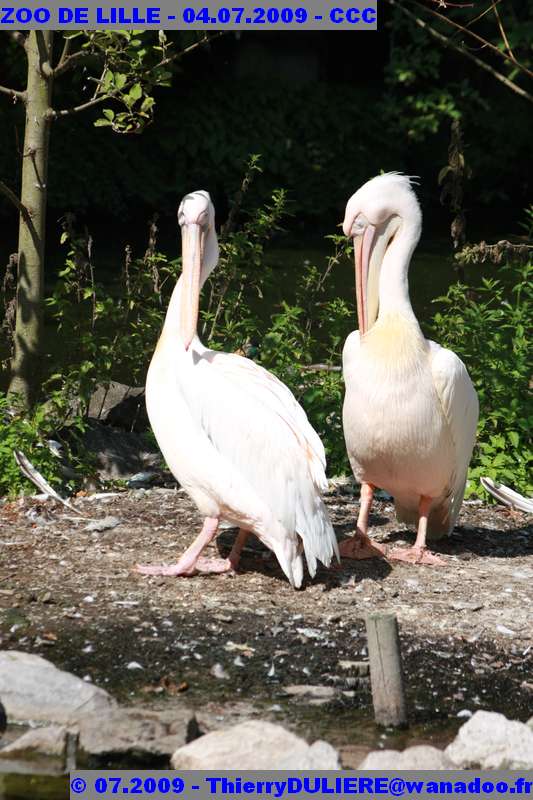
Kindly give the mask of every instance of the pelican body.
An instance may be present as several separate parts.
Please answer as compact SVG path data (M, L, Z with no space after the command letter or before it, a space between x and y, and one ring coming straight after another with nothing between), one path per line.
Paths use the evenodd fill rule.
M185 195L177 215L182 232L183 269L169 303L163 329L149 368L146 385L146 403L151 426L170 470L198 507L205 520L202 532L174 566L137 568L146 574L187 575L199 572L220 572L235 569L246 538L251 531L274 552L291 585L300 587L303 576L303 551L312 577L315 573L318 559L327 566L339 549L320 491L326 488L324 447L290 390L268 371L242 356L212 351L203 345L196 334L200 289L219 259L213 205L207 192L199 191ZM220 521L239 527L239 535L228 559L203 559L200 553L215 538Z
M417 541L413 549L391 551L390 556L404 560L432 564L445 563L426 549L426 536L437 538L452 531L463 500L468 467L474 445L478 414L477 395L463 363L453 352L425 339L411 306L408 290L408 267L421 233L421 211L407 176L390 173L375 178L364 185L348 201L343 228L346 235L354 238L357 305L359 328L347 338L343 353L343 367L346 390L343 412L344 431L347 449L354 476L361 484L361 507L356 536L340 549L351 558L384 554L383 548L367 539L368 519L374 487L380 487L393 495L398 519L418 526Z

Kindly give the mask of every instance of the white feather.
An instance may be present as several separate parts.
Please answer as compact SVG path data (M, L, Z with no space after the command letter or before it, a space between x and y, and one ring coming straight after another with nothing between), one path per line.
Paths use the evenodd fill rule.
M475 442L479 408L478 397L465 366L456 354L429 340L432 373L435 387L450 434L453 445L453 471L450 477L449 514L449 533L453 529L463 500L469 464Z
M525 497L517 492L502 484L498 483L487 477L481 477L481 482L484 488L498 500L505 505L522 511L529 514L533 514L533 499Z

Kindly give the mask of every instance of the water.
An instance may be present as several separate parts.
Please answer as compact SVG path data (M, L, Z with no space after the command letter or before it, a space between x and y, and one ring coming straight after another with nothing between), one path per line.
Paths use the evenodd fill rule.
M43 774L39 775L7 774L0 773L0 797L4 800L68 800L70 795L68 775L51 775Z

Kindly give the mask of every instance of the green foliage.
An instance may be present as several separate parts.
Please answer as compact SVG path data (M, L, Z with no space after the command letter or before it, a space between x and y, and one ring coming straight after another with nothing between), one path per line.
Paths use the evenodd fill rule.
M143 258L132 260L130 248L126 248L126 256L120 284L112 289L95 281L92 260L92 241L88 235L76 233L73 217L64 219L62 241L70 247L64 268L58 274L59 279L53 293L46 301L62 340L74 343L73 349L68 354L60 353L58 363L52 362L51 374L44 386L45 390L57 387L84 416L87 411L89 399L97 384L105 385L114 380L122 378L132 384L143 383L148 362L157 342L163 314L179 273L179 260L171 260L156 251L156 224L152 221L150 244Z
M468 160L473 176L472 190L473 206L507 199L516 204L517 198L528 198L516 167L529 158L529 126L521 124L522 113L527 118L527 102L451 49L437 43L427 30L420 27L410 14L420 18L441 34L458 44L460 33L444 20L449 19L483 37L497 48L506 51L507 45L502 37L497 14L501 14L508 42L513 51L513 59L493 61L487 57L488 47L476 47L476 41L465 36L462 44L466 51L473 45L476 56L528 90L528 77L515 66L517 62L530 69L533 52L531 41L533 3L529 0L517 2L509 0L504 11L501 5L478 15L470 4L418 3L411 7L397 2L391 13L391 43L389 61L385 68L385 91L377 102L377 114L391 139L407 140L411 150L417 149L413 162L419 175L434 174L434 163L440 161L450 123L460 119L468 145ZM508 134L510 117L516 122L510 147ZM496 151L484 144L488 141L496 147ZM474 17L477 23L469 27ZM440 21L433 13L440 14Z
M98 127L110 126L114 132L123 133L138 132L152 121L155 102L153 91L156 86L169 86L172 73L169 68L173 60L172 43L168 43L165 31L160 31L156 40L155 32L118 30L120 31L99 30L74 33L64 38L72 39L82 38L81 50L103 64L94 97L100 101L108 100L125 109L116 111L111 108L104 108L101 115L93 124Z
M380 110L389 124L412 140L420 142L430 134L437 133L443 122L461 117L463 108L469 103L479 104L480 97L468 80L442 79L445 54L425 32L404 16L400 9L393 9L394 34L386 76L388 89Z
M237 350L247 346L257 333L257 319L253 309L263 297L265 288L273 281L272 269L265 262L264 248L275 232L280 230L280 223L286 212L285 191L277 189L273 191L270 199L250 212L241 211L242 200L256 176L261 173L260 156L252 154L247 163L244 178L227 222L224 226L219 241L220 254L218 265L204 291L206 298L202 311L201 334L213 349ZM236 225L239 215L245 218L240 225Z
M458 283L451 286L446 296L438 299L444 308L433 317L433 335L439 343L455 351L466 364L479 396L480 404L480 419L477 442L469 474L470 482L466 495L484 494L479 484L479 477L484 475L503 482L526 495L532 494L531 468L533 457L531 446L531 433L533 421L533 407L529 383L531 374L531 346L528 338L533 310L532 263L521 266L509 264L501 268L501 279L482 278L480 284L474 288Z
M59 487L66 484L70 490L77 485L77 481L70 478L67 482L59 460L54 454L46 442L50 439L58 440L58 428L62 426L64 407L64 397L54 394L48 402L35 406L30 413L17 406L13 397L7 398L4 394L0 394L0 495L14 495L36 489L21 473L13 455L13 450L21 450L44 476L52 486ZM82 428L81 422L77 419L70 429L69 436L62 436L63 451L69 460L72 470L69 474L73 476L80 467L80 460L72 454L71 443L74 437Z

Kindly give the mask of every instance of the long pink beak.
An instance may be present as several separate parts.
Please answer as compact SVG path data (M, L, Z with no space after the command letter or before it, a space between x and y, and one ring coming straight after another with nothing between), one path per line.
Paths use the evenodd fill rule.
M180 336L187 351L196 333L199 311L200 283L202 260L202 232L200 226L194 222L182 226L182 284L180 318Z
M368 315L367 298L368 278L370 254L375 233L375 226L369 225L365 228L364 235L354 238L355 277L356 289L357 311L360 335L364 335L368 329Z

